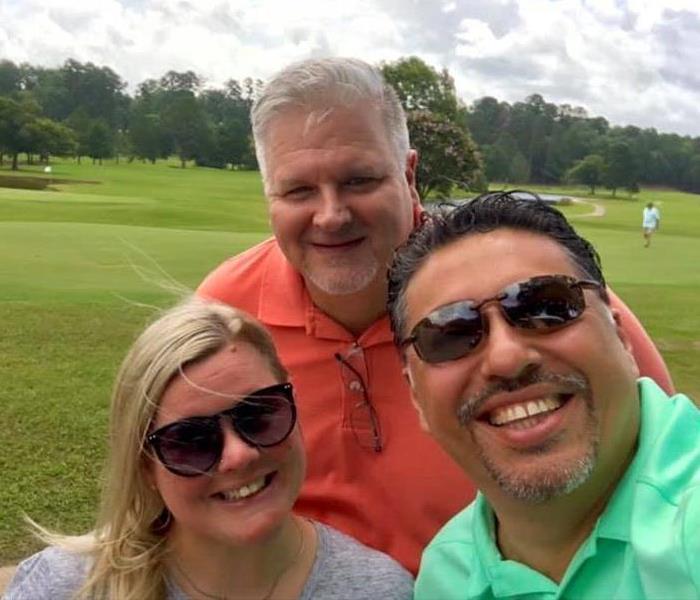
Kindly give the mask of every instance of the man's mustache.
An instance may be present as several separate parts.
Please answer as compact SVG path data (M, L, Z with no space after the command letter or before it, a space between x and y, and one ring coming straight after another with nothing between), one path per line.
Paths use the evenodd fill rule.
M491 383L475 394L464 400L457 410L457 418L460 424L464 426L478 414L483 406L493 395L504 392L513 392L535 384L548 383L562 386L572 393L587 393L590 387L587 378L583 375L574 373L565 375L556 373L545 372L539 367L532 367L515 379L504 379Z

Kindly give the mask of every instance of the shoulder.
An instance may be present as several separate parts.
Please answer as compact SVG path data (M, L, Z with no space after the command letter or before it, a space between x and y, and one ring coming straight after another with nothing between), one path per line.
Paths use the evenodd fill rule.
M478 506L476 501L447 522L424 550L416 583L415 600L426 600L434 598L450 599L460 597L472 597L465 590L481 589L484 584L483 578L479 575L482 571L477 548L479 541L475 538L479 531L486 531L487 523L476 526L474 520L480 518ZM488 544L489 540L482 540L482 544Z
M315 523L318 536L318 547L316 561L303 595L303 599L319 597L329 600L358 600L366 598L383 598L395 600L408 600L412 598L413 590L413 578L409 572L393 559L387 555L363 545L354 539L323 524Z
M60 600L71 598L83 582L88 569L89 559L84 555L69 552L56 547L49 547L33 555L20 563L3 597L4 600L39 600L43 599Z
M269 260L281 252L275 240L270 238L225 261L207 275L196 291L198 296L240 306L240 302L250 296L251 292L260 286Z

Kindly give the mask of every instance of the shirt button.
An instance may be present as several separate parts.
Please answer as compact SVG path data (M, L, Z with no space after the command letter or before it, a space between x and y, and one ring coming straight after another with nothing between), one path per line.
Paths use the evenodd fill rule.
M357 380L353 380L349 382L349 387L351 391L355 392L359 392L362 390L362 386L360 382Z

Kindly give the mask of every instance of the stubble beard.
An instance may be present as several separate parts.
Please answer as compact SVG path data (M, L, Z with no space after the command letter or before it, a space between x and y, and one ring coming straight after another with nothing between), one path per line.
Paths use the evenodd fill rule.
M542 469L528 476L522 476L509 470L491 459L484 451L482 447L478 446L480 458L484 467L503 492L515 500L530 504L540 504L557 497L567 495L575 490L589 479L597 462L599 444L597 439L592 439L582 456L577 457L565 462ZM528 453L536 461L538 454L544 455L549 449L544 446Z
M486 448L479 441L472 430L469 432L481 462L485 469L503 492L515 500L531 504L538 504L571 493L588 480L592 474L597 464L600 440L598 420L596 416L589 383L582 375L566 376L533 374L529 381L575 381L580 390L580 396L584 401L586 412L586 421L583 427L583 437L586 441L585 450L577 456L521 474L514 471L513 467L493 459ZM537 461L539 457L544 457L560 443L565 443L557 435L539 446L520 451L522 458ZM472 412L472 406L463 412ZM479 400L484 401L488 395Z
M304 269L304 275L313 285L326 294L331 295L348 295L360 292L368 287L375 279L379 270L379 263L373 256L366 260L354 261L346 259L332 261L320 267L309 265Z

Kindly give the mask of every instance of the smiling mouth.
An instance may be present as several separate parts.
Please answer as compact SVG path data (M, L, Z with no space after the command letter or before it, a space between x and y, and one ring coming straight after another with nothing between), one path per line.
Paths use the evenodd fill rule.
M214 494L214 497L225 502L235 502L250 498L258 494L268 487L276 475L276 473L271 473L267 475L238 488L227 490Z
M365 238L361 237L341 242L331 243L320 243L316 242L311 244L316 248L321 250L325 250L348 249L360 245Z
M560 409L573 397L573 393L562 393L542 397L534 400L529 400L500 407L489 412L480 419L492 426L499 427L507 427L515 429L527 429L539 423L554 412Z

